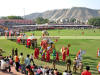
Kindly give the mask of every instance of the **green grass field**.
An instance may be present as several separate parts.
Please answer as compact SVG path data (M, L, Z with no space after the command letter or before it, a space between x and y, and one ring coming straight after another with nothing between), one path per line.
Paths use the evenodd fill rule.
M66 44L71 44L70 51L72 61L75 58L76 54L79 50L81 48L82 50L86 50L86 54L84 56L83 54L83 59L84 69L86 65L89 65L91 68L92 75L99 75L96 68L97 65L100 60L100 58L98 58L96 57L97 49L100 48L100 40L98 39L99 40L87 39L89 40L85 39L59 39L57 43L56 44L56 50L59 51L60 51L60 50L63 45L66 46L68 45ZM80 30L68 29L64 29L62 30L48 30L48 31L51 37L52 36L100 36L100 30L98 29L88 29L82 30L78 29ZM25 57L28 54L30 54L34 52L34 50L32 49L27 48L23 45L17 44L16 42L4 39L0 39L0 48L4 49L5 53L2 54L6 56L7 56L11 54L12 47L13 48L18 48L20 54L20 52L23 52L24 54ZM63 71L66 69L66 65L64 61L63 63L60 59L60 62L58 63L56 63L56 68L60 71L62 72ZM39 60L35 60L35 63L38 65L47 65L51 67L52 67L52 64L51 63L47 63ZM32 33L33 33L37 36L43 35L41 33L41 31L30 31L32 32L28 32L25 34L30 35ZM38 47L40 43L40 39L38 39ZM79 73L75 74L72 75L79 75ZM82 33L84 30L84 35L82 35ZM60 58L61 59L61 55Z

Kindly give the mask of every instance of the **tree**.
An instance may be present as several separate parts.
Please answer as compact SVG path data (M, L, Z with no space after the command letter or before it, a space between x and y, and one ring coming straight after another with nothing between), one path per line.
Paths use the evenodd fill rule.
M41 18L43 17L39 17L36 19L36 23L39 24L44 24L49 22L49 20L47 19Z
M88 20L88 24L98 26L100 26L100 18L98 17L94 18L92 18Z
M44 19L44 23L48 23L50 21L48 19Z
M70 22L74 22L73 23L77 20L74 18L72 18L71 17Z
M20 16L8 16L6 17L1 17L1 19L24 19Z
M1 17L1 19L7 19L7 17Z

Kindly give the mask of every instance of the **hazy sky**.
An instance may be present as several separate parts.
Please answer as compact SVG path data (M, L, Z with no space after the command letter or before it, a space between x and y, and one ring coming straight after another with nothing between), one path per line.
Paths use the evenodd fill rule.
M28 14L35 12L42 12L47 10L58 9L66 8L77 7L86 7L94 9L100 9L100 0L1 0L0 3L0 16L16 15L23 16L24 14L24 8L25 10L25 15Z

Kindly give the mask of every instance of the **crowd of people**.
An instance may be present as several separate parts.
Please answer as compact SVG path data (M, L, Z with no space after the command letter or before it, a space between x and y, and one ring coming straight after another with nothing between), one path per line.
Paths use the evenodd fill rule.
M75 74L78 68L79 68L81 75L91 75L90 71L89 73L90 67L88 66L86 67L86 71L83 72L83 65L82 61L79 60L75 58L72 64L72 61L69 56L68 59L66 61L67 68L66 69L63 73L59 72L55 67L55 65L56 61L54 59L53 64L53 68L49 68L49 66L45 65L47 66L37 66L35 62L34 61L34 57L35 59L33 52L30 56L28 53L26 59L24 55L22 54L24 53L20 53L19 57L18 54L18 49L17 49L13 52L15 52L13 56L13 54L12 52L12 56L3 57L1 60L0 67L0 69L4 72L8 70L10 73L11 71L11 67L14 66L15 66L15 68L17 72L21 72L22 74L29 75L72 75L71 65L73 64L73 71Z
M28 54L26 58L24 58L23 53L20 53L20 56L17 55L17 52L14 57L9 56L11 57L3 57L1 60L0 69L3 71L7 71L9 68L9 73L11 70L11 66L14 65L15 65L15 68L17 72L21 72L22 74L31 75L61 75L63 74L57 71L59 70L52 68L50 68L47 66L42 67L44 66L37 66L34 62L33 58L33 54L31 55ZM70 73L67 75L72 75L71 71L67 72L66 70L64 73L65 74L66 73Z

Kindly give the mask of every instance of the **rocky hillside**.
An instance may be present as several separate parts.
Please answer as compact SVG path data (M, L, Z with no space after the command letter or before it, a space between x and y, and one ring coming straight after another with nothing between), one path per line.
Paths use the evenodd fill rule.
M96 17L100 16L100 10L91 9L83 7L74 7L70 9L66 9L52 10L46 11L42 13L33 13L25 16L26 19L36 19L38 17L48 18L50 20L57 20L69 18L75 18L79 20L85 21L93 17Z

